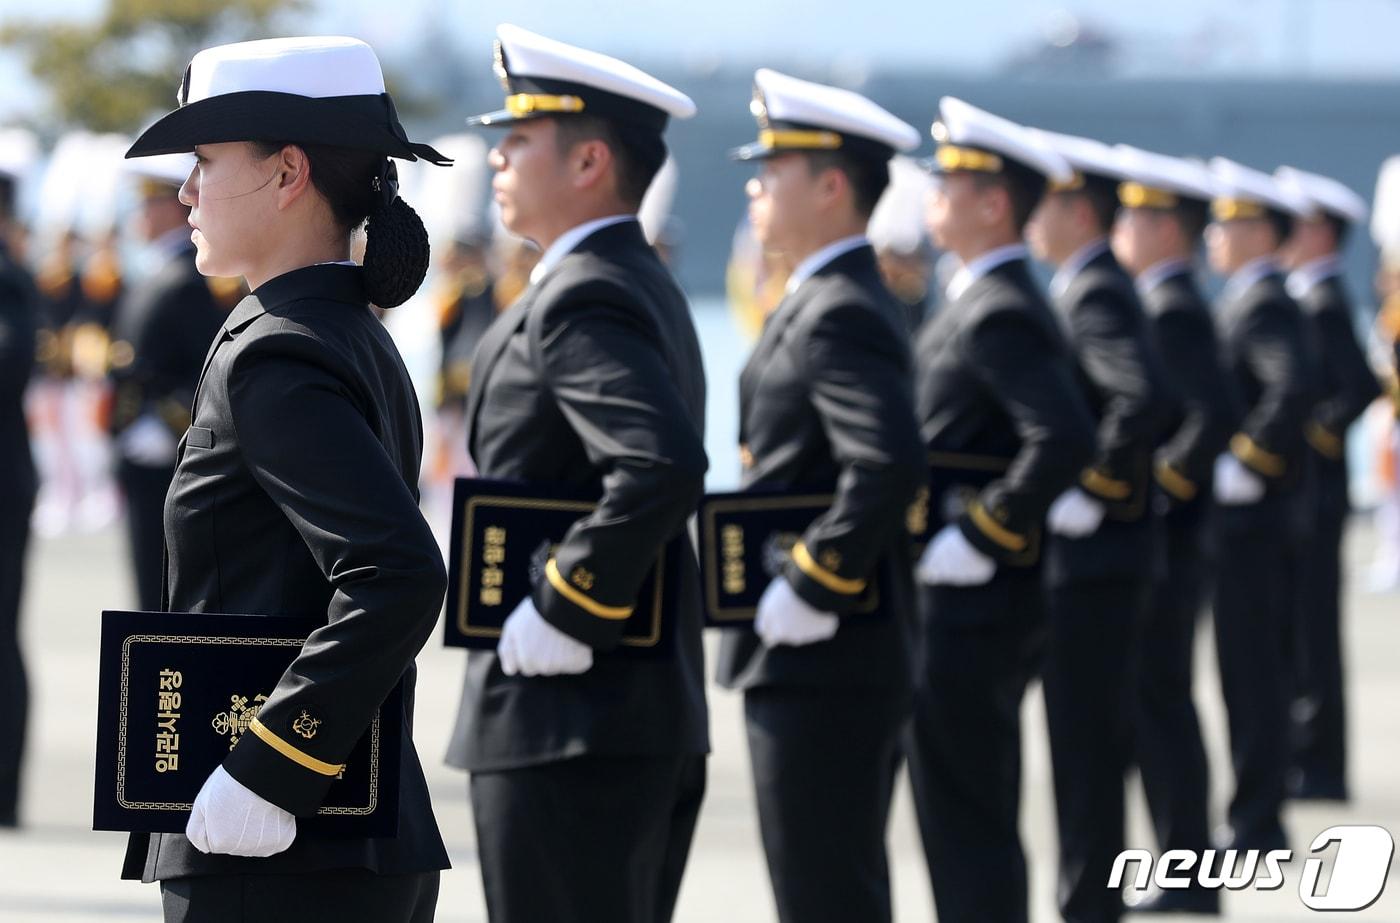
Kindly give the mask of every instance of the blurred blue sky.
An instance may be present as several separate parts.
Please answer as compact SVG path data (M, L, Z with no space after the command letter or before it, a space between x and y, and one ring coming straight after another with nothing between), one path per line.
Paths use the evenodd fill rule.
M371 40L387 60L406 59L434 31L468 53L487 54L492 27L503 19L567 40L645 61L682 59L700 68L729 62L791 64L822 61L860 72L894 67L988 73L1013 69L1016 61L1058 43L1108 41L1114 49L1114 73L1126 76L1190 76L1400 78L1400 0L1080 0L608 0L527 0L507 3L446 0L320 0L296 30L350 33ZM85 18L97 15L107 0L0 0L0 18ZM13 54L0 52L0 118L35 110L35 88Z

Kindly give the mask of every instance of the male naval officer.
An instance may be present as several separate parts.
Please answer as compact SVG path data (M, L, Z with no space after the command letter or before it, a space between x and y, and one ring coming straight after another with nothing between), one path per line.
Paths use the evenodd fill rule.
M1277 256L1303 206L1268 175L1217 156L1210 164L1216 188L1206 238L1210 263L1227 281L1216 312L1226 368L1241 402L1242 421L1215 465L1214 494L1218 503L1221 550L1213 608L1221 682L1227 710L1236 787L1218 845L1241 849L1287 848L1281 817L1288 757L1288 707L1284 685L1285 628L1293 613L1289 569L1300 528L1298 507L1305 466L1303 431L1312 407L1304 318L1286 291Z
M1027 918L1027 873L1018 831L1020 784L1020 707L1026 684L1038 672L1046 633L1040 567L1042 522L1051 503L1075 482L1094 453L1094 426L1058 323L1030 275L1022 233L1049 180L1068 181L1074 172L1059 154L1033 142L1024 128L946 96L933 130L940 181L929 203L929 226L937 245L956 254L963 264L949 285L948 302L921 331L917 343L917 410L934 480L930 511L952 520L934 535L918 562L916 575L921 584L921 637L909 758L916 805L939 919L1023 923ZM956 484L959 469L997 472L977 488Z
M740 427L746 489L802 488L836 493L830 509L809 525L760 599L753 630L726 631L719 655L718 682L742 691L763 846L782 923L892 919L884 835L910 697L909 635L913 597L905 513L925 474L912 403L912 363L905 312L881 282L875 253L865 234L868 220L889 179L890 158L918 146L918 131L862 96L762 69L756 72L752 110L759 123L759 140L734 152L736 159L758 161L758 175L748 181L749 216L759 242L794 265L783 300L769 317L740 379ZM861 594L875 580L884 610L881 615L853 614Z
M503 223L544 250L527 291L489 327L478 347L466 409L468 448L482 476L597 491L598 508L575 523L548 559L542 580L506 620L497 651L469 653L463 700L449 760L472 773L470 788L488 911L491 921L653 923L670 919L703 792L708 736L702 671L700 589L694 553L677 555L673 606L663 616L664 657L630 658L612 653L657 551L684 532L701 494L706 462L702 439L705 387L698 341L685 297L643 236L636 214L644 192L666 157L663 133L670 118L690 118L696 108L686 95L621 61L502 24L495 48L496 70L507 92L504 109L472 120L504 131L489 155Z
M1293 744L1287 782L1290 798L1347 801L1346 720L1340 626L1341 574L1340 547L1349 505L1345 436L1349 426L1380 393L1380 385L1356 339L1353 303L1341 277L1341 251L1353 226L1365 224L1369 210L1359 195L1331 178L1282 166L1274 177L1306 202L1306 215L1294 221L1292 234L1280 254L1289 272L1285 286L1304 312L1306 336L1313 345L1316 406L1304 429L1309 480L1305 540L1299 551L1300 579L1295 630L1297 686L1289 690Z
M1133 276L1175 404L1155 456L1156 505L1164 526L1165 565L1153 585L1142 631L1136 698L1131 696L1136 726L1133 757L1139 769L1160 851L1209 849L1209 770L1192 691L1195 626L1209 591L1213 557L1210 550L1213 467L1239 420L1233 390L1219 359L1219 345L1211 312L1194 279L1195 261L1213 195L1213 180L1203 164L1119 145L1115 150L1123 181L1116 190L1121 208L1112 231L1112 248L1121 265ZM1218 913L1218 893L1194 885L1184 890L1159 890L1132 907L1133 912Z
M128 168L139 180L140 203L137 230L151 259L148 273L135 285L124 290L113 324L113 341L109 349L110 375L114 395L111 424L118 461L116 475L126 502L128 541L139 605L144 612L161 610L165 498L175 472L177 443L190 424L190 410L205 355L229 311L243 293L237 281L206 278L198 272L188 221L190 210L176 196L196 164L193 154L168 154L132 161Z
M1123 909L1120 896L1103 885L1124 845L1125 772L1131 757L1136 664L1141 628L1153 579L1161 567L1161 526L1151 506L1153 454L1167 402L1162 371L1133 283L1111 252L1108 239L1118 207L1118 166L1111 147L1091 139L1034 130L1031 135L1067 160L1075 172L1069 181L1052 183L1032 218L1027 234L1034 254L1057 268L1050 286L1051 304L1069 341L1078 381L1097 422L1096 456L1048 509L1045 575L1046 604L1050 631L1043 679L1053 771L1060 854L1059 901L1062 917L1071 923L1118 920Z

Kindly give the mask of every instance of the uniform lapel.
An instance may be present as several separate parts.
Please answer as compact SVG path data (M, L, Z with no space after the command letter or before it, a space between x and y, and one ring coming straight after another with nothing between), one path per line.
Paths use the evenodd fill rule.
M475 458L473 442L476 418L482 403L491 371L501 356L512 335L518 330L534 297L538 286L532 286L496 319L483 336L471 363L471 382L468 393L466 413L466 443L469 453Z

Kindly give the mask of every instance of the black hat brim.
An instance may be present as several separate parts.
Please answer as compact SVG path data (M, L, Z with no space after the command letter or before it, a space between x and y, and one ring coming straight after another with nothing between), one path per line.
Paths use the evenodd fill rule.
M126 153L126 158L192 152L197 145L230 142L260 141L320 144L368 151L407 160L423 158L435 163L451 162L429 146L411 142L404 136L387 94L317 98L267 91L248 91L218 95L188 104L166 115L142 132Z

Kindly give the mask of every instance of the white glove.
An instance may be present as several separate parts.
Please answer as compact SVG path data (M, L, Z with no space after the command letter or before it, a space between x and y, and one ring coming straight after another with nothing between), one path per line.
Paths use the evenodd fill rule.
M296 820L294 815L267 801L240 783L219 766L211 774L196 797L186 829L186 836L199 852L263 858L282 852L291 846L296 836Z
M1261 500L1265 492L1265 485L1261 478L1249 469L1233 454L1225 453L1217 457L1214 468L1214 495L1217 501L1223 505L1236 506L1253 504Z
M928 544L916 567L916 575L921 582L931 585L948 585L967 586L980 585L990 581L995 572L997 562L971 545L956 524L948 524L943 527Z
M1047 515L1047 525L1052 532L1071 538L1083 538L1093 533L1100 527L1105 511L1103 504L1076 486L1065 491L1052 503Z
M780 645L803 646L830 639L837 633L840 621L839 616L816 609L803 600L784 577L778 576L772 580L760 599L754 624L755 630L765 645L772 648Z
M527 595L505 621L497 650L503 672L510 677L519 674L530 676L585 673L593 664L592 648L561 631L543 619L531 599Z
M171 467L176 461L178 441L163 422L150 412L141 416L119 434L118 440L122 456L135 464L151 467Z

